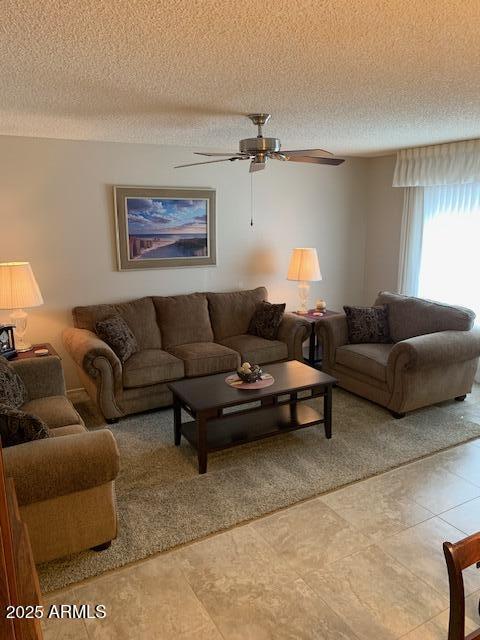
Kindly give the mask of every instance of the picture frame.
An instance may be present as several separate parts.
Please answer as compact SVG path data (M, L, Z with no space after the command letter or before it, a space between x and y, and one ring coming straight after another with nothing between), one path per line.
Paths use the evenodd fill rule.
M136 269L152 269L209 266L216 265L216 190L211 188L198 188L114 186L114 198L118 268L120 271Z
M15 342L14 331L15 325L11 324L0 324L0 355L6 358L7 360L13 358L17 355L17 351L15 347Z

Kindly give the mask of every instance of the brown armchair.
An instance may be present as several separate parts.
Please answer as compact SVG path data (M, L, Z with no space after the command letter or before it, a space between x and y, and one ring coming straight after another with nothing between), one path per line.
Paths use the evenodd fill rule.
M82 419L66 396L62 365L57 355L12 361L12 366L23 381L27 390L28 400L20 409L37 416L47 424L53 437L23 443L3 449L6 476L14 480L21 518L27 527L35 561L40 563L91 548L99 550L107 547L117 534L117 518L114 483L119 470L119 453L113 434L107 428L88 432Z
M349 344L346 317L341 315L321 319L316 326L317 335L323 346L323 369L338 379L339 386L388 408L395 417L401 417L408 411L450 399L463 400L471 390L480 354L480 332L473 328L475 314L470 310L421 299L385 292L381 292L374 304L388 304L390 330L392 342L388 344Z

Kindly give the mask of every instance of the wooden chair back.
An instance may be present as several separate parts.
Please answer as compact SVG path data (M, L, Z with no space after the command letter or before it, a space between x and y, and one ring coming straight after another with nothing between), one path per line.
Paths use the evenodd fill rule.
M450 591L450 607L448 640L473 640L480 639L480 628L465 637L465 597L463 577L463 570L474 564L480 565L480 532L461 540L456 543L444 542L443 547L444 553L447 565Z
M7 606L12 605L16 606L39 605L41 597L37 574L32 554L26 525L21 520L13 480L5 477L2 446L0 438L0 640L43 640L43 635L40 620L35 618L25 618L17 617L12 620L6 618Z

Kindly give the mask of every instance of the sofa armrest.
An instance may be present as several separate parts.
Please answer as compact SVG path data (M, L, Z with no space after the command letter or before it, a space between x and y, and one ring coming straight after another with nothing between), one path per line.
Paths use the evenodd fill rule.
M410 338L397 343L392 349L389 355L388 368L401 366L412 368L425 368L445 365L455 362L463 362L480 357L480 330L474 329L467 331L443 331Z
M38 398L51 396L66 395L64 375L61 361L58 356L43 356L36 358L30 358L19 360L13 360L10 364L22 380L27 390L29 400L33 400Z
M301 317L291 313L285 313L279 327L277 339L287 344L289 359L303 361L303 342L309 337L311 328L309 323Z
M345 314L341 314L328 317L320 318L316 324L316 330L319 342L322 342L323 352L323 357L324 367L329 368L333 367L335 363L336 353L336 349L341 346L348 344L348 328Z
M120 390L122 387L122 365L118 357L109 346L94 333L85 329L72 328L70 327L63 331L63 340L66 349L78 366L91 378L95 380L98 386L102 377L110 378L103 381L103 387L111 386L113 392Z
M3 449L6 476L14 479L19 504L24 505L91 488L113 481L119 473L119 454L116 442L111 432L105 428L97 431L47 438L9 447Z

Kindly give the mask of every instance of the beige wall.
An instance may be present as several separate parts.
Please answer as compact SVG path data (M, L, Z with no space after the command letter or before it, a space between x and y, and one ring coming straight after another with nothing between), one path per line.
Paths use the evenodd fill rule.
M402 213L404 189L391 187L395 162L395 155L368 159L368 199L366 225L365 282L364 293L365 304L373 304L377 293L381 290L397 291L397 281Z
M354 159L337 168L271 162L265 172L255 175L255 228L250 228L250 179L247 163L228 163L174 171L173 164L194 160L190 149L146 145L69 141L3 136L0 140L0 155L3 159L0 181L1 261L26 260L31 262L45 300L45 305L30 311L29 338L34 341L50 341L62 353L69 388L79 386L70 358L62 350L61 330L71 322L70 310L75 305L124 300L150 294L171 294L201 290L225 290L267 284L272 301L287 301L289 309L296 306L296 284L285 279L290 250L295 246L314 246L318 249L324 281L312 285L312 301L320 295L326 299L330 308L340 308L343 303L362 303L364 299L366 206L369 160ZM171 186L206 186L217 188L217 227L218 267L121 272L116 269L112 191L113 184ZM380 254L375 260L369 250L369 271L382 262ZM382 218L378 201L378 219Z

